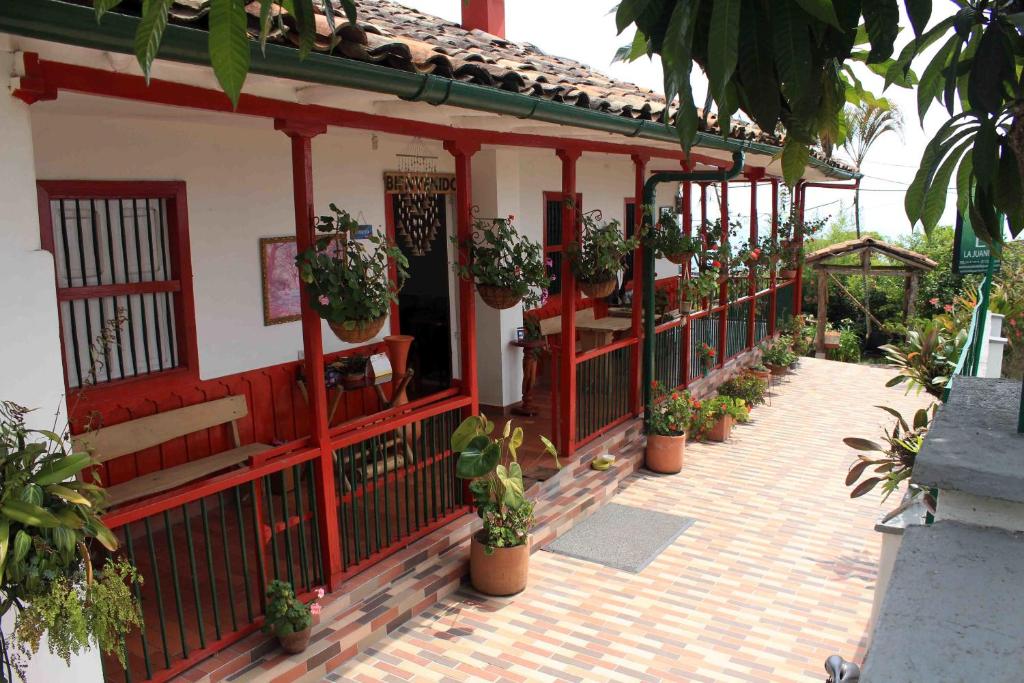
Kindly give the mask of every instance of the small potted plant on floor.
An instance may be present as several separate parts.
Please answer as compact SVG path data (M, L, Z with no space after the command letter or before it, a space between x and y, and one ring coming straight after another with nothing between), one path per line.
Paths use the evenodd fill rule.
M324 597L324 588L316 589L316 598L310 603L304 603L297 598L290 583L274 579L267 589L266 596L267 600L266 615L263 631L276 635L283 650L291 654L301 653L307 648L310 637L313 616L318 615L321 609L318 600Z
M657 257L666 259L673 263L680 265L688 265L694 256L699 256L703 250L701 237L688 235L682 231L672 215L666 212L655 225L647 237L647 246L652 249Z
M510 308L523 301L526 308L536 307L546 292L551 280L542 257L541 245L518 233L513 224L513 215L505 219L494 219L490 221L476 221L473 234L464 246L468 252L468 264L455 263L454 268L459 277L473 281L482 299L488 306L500 310Z
M470 576L473 587L481 593L496 596L512 595L523 590L527 583L530 549L530 531L535 522L533 501L526 497L521 467L517 461L517 449L523 444L523 430L519 427L512 429L511 422L506 422L499 439L492 438L495 424L482 415L469 417L460 424L451 437L451 449L459 455L456 464L456 477L470 481L469 487L477 511L483 522L482 529L471 539ZM556 450L549 440L541 436L544 447L559 467Z
M724 442L730 437L733 426L737 423L747 422L749 418L749 411L742 399L719 395L702 402L701 411L702 411L701 424L704 429L703 437L710 441Z
M777 376L785 374L789 366L796 360L796 356L790 349L790 338L784 335L773 341L766 341L760 346L762 362L768 367L772 374Z
M660 383L656 381L652 383L653 394L645 455L645 466L650 471L663 474L674 474L680 472L684 463L685 446L692 415L694 411L694 401L687 391L668 393Z
M601 298L609 296L616 289L618 273L623 269L625 257L637 248L640 240L636 237L625 239L620 224L616 221L600 224L601 216L600 211L592 211L583 215L581 241L570 243L568 250L574 276L582 292L591 298Z
M759 362L756 364L751 366L748 370L750 374L762 380L767 384L769 381L771 376L771 372L763 363Z
M765 397L768 387L768 382L749 372L745 372L731 378L718 387L718 395L723 396L742 399L748 410L758 405L765 403Z
M354 238L360 224L348 213L331 203L330 208L335 216L321 216L316 226L319 235L311 247L296 257L299 276L308 291L312 308L325 320L338 338L349 343L360 343L370 340L379 333L394 302L407 276L408 261L399 248L390 242L379 232L364 240ZM397 283L390 279L389 270L393 262L397 275Z

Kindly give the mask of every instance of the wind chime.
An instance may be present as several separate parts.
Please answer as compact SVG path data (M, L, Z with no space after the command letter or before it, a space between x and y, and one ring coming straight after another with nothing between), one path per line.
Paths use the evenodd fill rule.
M430 252L434 240L441 226L440 215L436 193L431 191L432 179L436 174L436 156L430 156L420 152L426 151L421 140L417 138L413 143L411 152L397 155L399 162L399 173L404 177L405 191L398 195L396 211L396 230L404 245L413 256L421 256Z

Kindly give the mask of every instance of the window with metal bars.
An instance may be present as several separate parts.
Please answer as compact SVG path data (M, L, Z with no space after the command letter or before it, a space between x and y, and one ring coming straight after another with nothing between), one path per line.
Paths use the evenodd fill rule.
M548 267L548 272L552 279L549 289L549 295L554 296L560 294L561 288L561 276L562 260L565 256L565 249L572 236L563 231L563 200L564 194L560 192L545 192L543 196L544 200L544 255L546 262L551 263ZM577 206L581 206L581 195L577 192L576 199Z
M636 205L635 200L627 200L625 204L625 212L623 224L624 230L624 236L628 239L633 237L636 232ZM622 283L632 282L634 277L634 264L635 252L630 252L625 259L625 264Z
M196 369L195 342L184 184L176 182L43 181L39 183L42 246L53 254L66 378L68 389L163 373Z

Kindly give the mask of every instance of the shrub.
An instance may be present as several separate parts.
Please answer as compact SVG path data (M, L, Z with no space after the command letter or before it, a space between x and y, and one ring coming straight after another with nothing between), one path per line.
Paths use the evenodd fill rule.
M768 382L750 373L743 373L724 382L718 389L718 395L742 399L749 408L765 403L765 398L768 388Z

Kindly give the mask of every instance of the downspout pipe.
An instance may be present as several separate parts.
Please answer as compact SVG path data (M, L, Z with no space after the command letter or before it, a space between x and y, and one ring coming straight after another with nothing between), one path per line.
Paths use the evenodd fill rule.
M645 430L649 430L653 398L652 385L654 365L655 317L655 258L654 251L645 245L643 249L643 296L644 314L643 369L642 377L644 404L644 420ZM695 181L702 182L723 182L733 179L743 171L746 153L741 149L732 152L732 167L711 171L666 171L653 173L645 182L643 196L644 206L642 230L644 235L652 229L653 209L657 185L667 182Z
M256 41L251 41L251 73L306 82L388 94L410 101L452 106L648 140L678 144L678 133L674 127L659 121L640 120L490 87L467 83L432 74L415 73L328 54L313 52L300 61L296 48L267 43L265 54ZM0 31L38 39L125 54L134 54L134 38L140 18L110 10L97 25L93 8L60 0L0 0ZM170 24L165 29L158 56L162 59L205 66L209 64L207 31ZM717 134L699 132L696 143L700 147L734 152L739 150L774 157L781 151L777 146L725 138ZM812 157L807 163L829 178L850 179L856 175Z

